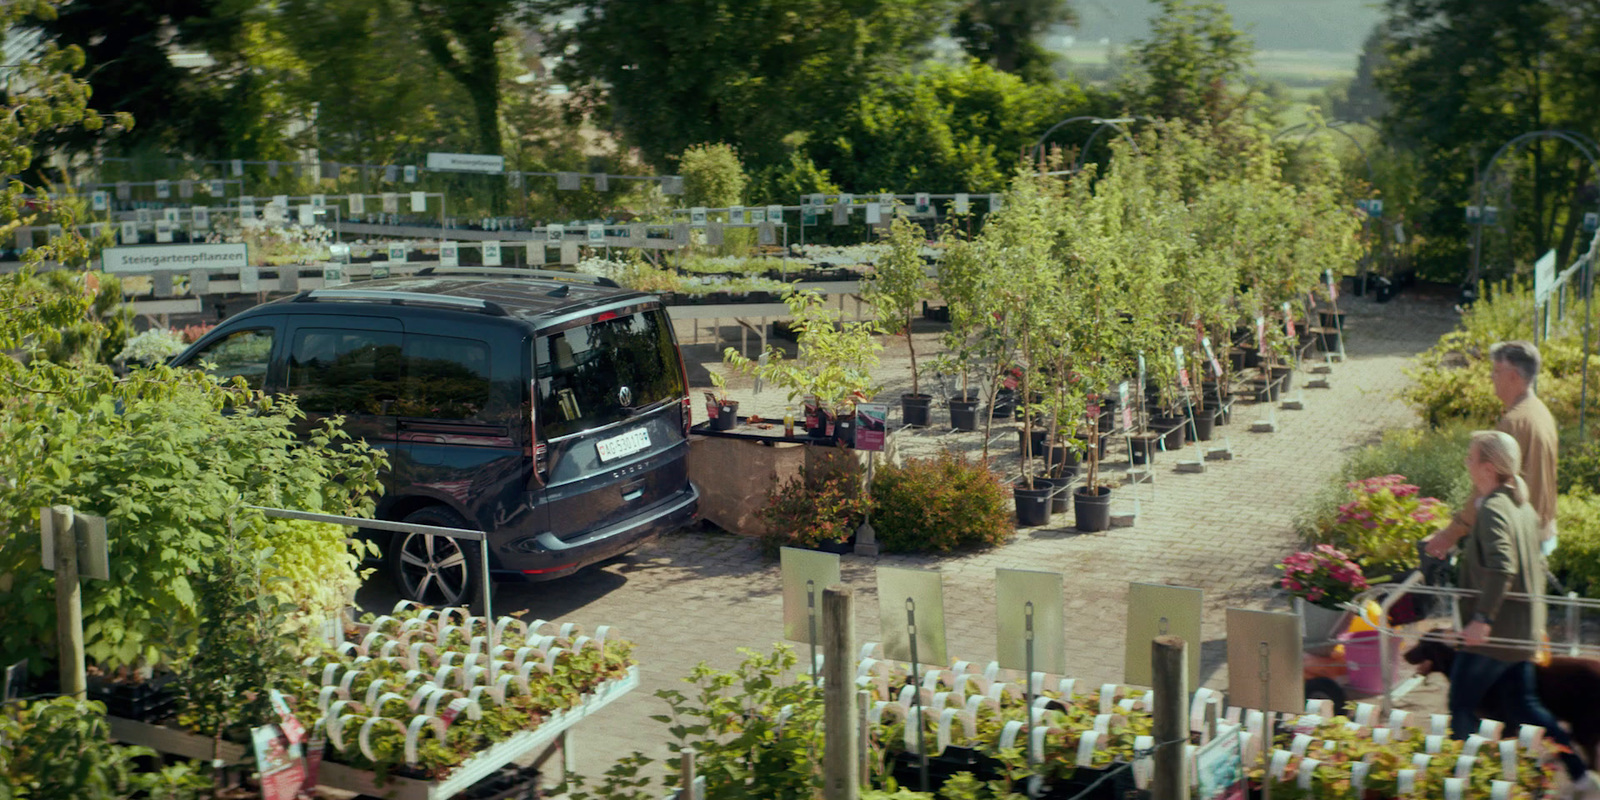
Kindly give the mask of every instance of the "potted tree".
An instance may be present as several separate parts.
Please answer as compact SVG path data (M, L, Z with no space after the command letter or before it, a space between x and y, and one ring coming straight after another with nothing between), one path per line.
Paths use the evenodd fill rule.
M814 399L824 424L821 435L836 438L846 444L853 444L853 403L872 397L878 391L871 374L878 366L882 345L874 336L879 331L874 321L842 322L840 313L826 307L821 293L791 289L783 298L792 315L797 344L797 357L789 360L781 348L768 344L763 358L751 360L731 346L724 351L724 361L737 371L789 389L789 401L802 397Z
M726 380L720 372L712 371L710 375L713 391L706 392L707 410L711 429L719 431L729 431L737 425L737 414L739 402L728 397L727 392Z
M932 285L922 260L923 232L921 227L902 217L895 217L887 234L888 251L879 258L873 271L862 283L862 295L873 305L879 329L890 335L905 334L911 366L911 392L901 396L904 424L922 427L929 425L932 396L921 392L915 344L912 328L918 302L930 292Z
M990 340L985 334L989 331L996 304L989 290L992 283L988 265L982 257L982 244L967 238L953 225L945 230L941 238L945 251L938 273L937 291L947 304L951 327L944 337L945 356L940 359L939 372L957 377L956 390L949 399L952 427L957 430L977 431L979 418L981 374L989 360Z

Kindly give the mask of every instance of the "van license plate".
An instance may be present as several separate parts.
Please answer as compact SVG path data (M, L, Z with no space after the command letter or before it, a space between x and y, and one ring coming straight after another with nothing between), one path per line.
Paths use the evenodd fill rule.
M597 449L600 460L604 462L634 454L649 448L651 444L647 428L638 428L621 435L597 442Z

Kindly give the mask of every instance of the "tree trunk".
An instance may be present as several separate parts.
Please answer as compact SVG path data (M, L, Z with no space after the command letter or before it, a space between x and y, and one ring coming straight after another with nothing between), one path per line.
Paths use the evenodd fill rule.
M906 316L906 331L909 356L911 365L912 395L920 395L918 371L917 366L912 325L913 321L913 315L909 312Z

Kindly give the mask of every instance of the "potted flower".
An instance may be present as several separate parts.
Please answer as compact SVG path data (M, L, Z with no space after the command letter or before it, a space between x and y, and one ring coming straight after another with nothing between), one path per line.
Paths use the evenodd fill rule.
M732 430L737 424L737 414L739 402L728 397L726 379L718 372L712 371L709 376L714 389L705 393L708 416L712 430L723 431Z
M1305 635L1319 642L1331 631L1342 614L1342 606L1370 587L1360 566L1342 551L1328 544L1320 544L1311 550L1299 552L1285 558L1277 567L1283 574L1279 581L1279 587L1290 593L1296 600L1296 607L1304 622Z
M895 217L887 234L889 248L878 260L874 269L861 284L862 294L874 308L879 328L888 335L905 334L911 366L911 392L901 396L904 424L922 427L929 423L932 397L920 391L919 374L912 324L918 301L929 294L932 285L922 260L923 232L919 226L901 217Z

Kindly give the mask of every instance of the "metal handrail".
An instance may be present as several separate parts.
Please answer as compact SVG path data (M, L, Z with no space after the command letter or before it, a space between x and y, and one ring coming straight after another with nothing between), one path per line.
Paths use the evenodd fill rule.
M1393 638L1407 635L1389 625L1390 611L1399 600L1408 594L1425 595L1451 599L1453 608L1462 597L1477 597L1480 593L1474 590L1422 585L1424 577L1421 572L1415 572L1402 582L1375 586L1357 596L1345 606L1359 616L1379 633L1380 659L1384 688L1383 713L1392 709L1395 695L1394 687ZM1587 645L1580 642L1580 615L1583 610L1600 610L1600 600L1579 597L1574 593L1563 596L1508 592L1504 595L1509 599L1527 601L1538 599L1550 606L1564 607L1566 614L1566 625L1569 637L1566 647L1568 656L1600 658L1600 645ZM1541 649L1554 644L1549 642L1489 637L1486 644ZM1369 602L1377 602L1381 610L1376 621L1366 617L1365 610Z

